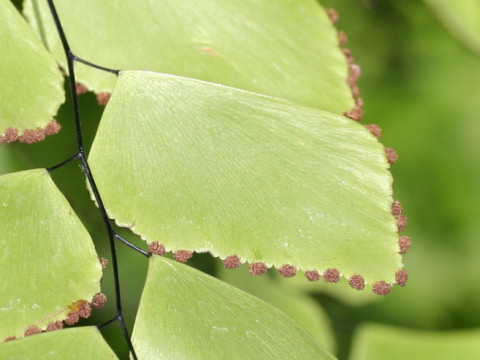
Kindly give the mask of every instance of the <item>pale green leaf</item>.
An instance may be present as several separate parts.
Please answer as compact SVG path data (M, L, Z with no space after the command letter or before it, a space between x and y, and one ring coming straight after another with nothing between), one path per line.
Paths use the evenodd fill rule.
M256 298L195 269L161 257L154 255L150 258L149 269L134 328L132 339L137 355L141 360L156 359L192 359L286 359L290 360L335 359L319 345L314 338L293 320L278 310Z
M91 62L114 69L129 70L147 70L196 78L282 98L339 113L349 110L355 105L351 91L347 84L348 68L346 59L339 46L337 33L324 9L313 0L269 1L246 0L242 1L192 0L145 1L125 0L121 1L109 0L79 0L75 1L57 0L56 4L72 49L77 55ZM26 1L26 14L32 24L43 37L55 56L65 66L64 54L45 1ZM78 80L97 92L112 90L116 81L112 75L79 64L77 75Z
M186 250L211 253L222 258L235 254L244 262L262 262L279 267L287 263L303 270L316 270L322 272L329 268L336 268L347 278L355 274L361 274L368 284L382 279L390 283L395 282L395 273L401 266L396 222L391 212L392 198L391 179L384 147L360 124L348 118L281 100L201 81L150 72L122 72L112 97L105 111L90 154L89 161L109 215L120 225L128 227L150 243L155 241L165 245L168 250Z
M0 176L0 215L2 232L0 239L0 272L2 276L0 284L0 340L12 336L21 337L29 326L35 326L43 330L51 322L65 319L70 311L77 309L74 303L81 300L89 302L100 289L102 270L91 239L88 233L74 213L67 201L56 187L45 169L37 169Z
M93 327L80 327L44 333L0 344L0 358L3 360L27 360L31 359L40 360L52 360L61 359L76 360L93 359L97 360L108 359L119 359L104 340L97 328Z
M301 325L329 351L334 353L336 348L334 336L328 316L319 303L309 296L300 293L290 286L292 279L282 279L279 281L271 276L266 276L252 277L244 266L237 269L225 269L222 264L216 272L216 276L223 281L255 296L270 304L288 315L294 319ZM351 290L348 294L352 295ZM375 298L379 297L372 294Z
M382 325L377 325L371 324L362 326L355 335L350 360L400 360L411 359L434 360L469 359L480 359L480 329L444 332L438 332L415 330Z
M476 0L424 0L433 10L448 30L467 47L474 52L480 55L480 2Z
M15 141L20 135L20 140L24 142L40 141L45 134L55 133L59 129L46 128L64 100L63 79L54 59L48 52L35 34L9 0L0 0L0 57L0 143ZM37 130L37 134L25 134L24 130Z
M371 303L377 303L383 300L381 298L372 292L367 292L363 291L352 294L352 289L347 279L340 279L340 281L336 283L330 283L320 280L316 282L306 281L301 277L298 276L287 280L289 287L301 293L313 295L315 296L322 295L330 297L350 306L364 306Z

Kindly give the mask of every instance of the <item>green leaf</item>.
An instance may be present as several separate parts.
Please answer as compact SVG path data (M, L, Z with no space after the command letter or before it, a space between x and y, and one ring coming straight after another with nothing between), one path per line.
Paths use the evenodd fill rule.
M255 296L270 304L288 315L294 319L301 325L330 352L334 353L336 348L334 336L327 313L322 308L319 303L315 301L310 297L297 291L289 285L292 279L276 279L270 276L252 277L247 270L242 268L236 269L226 269L222 266L216 270L216 276L223 281ZM372 294L375 298L379 297Z
M444 0L424 0L433 10L449 31L467 47L478 55L480 55L480 2L477 0L464 0L460 1Z
M258 299L197 270L170 260L154 255L150 258L149 269L145 286L140 303L132 338L138 357L143 360L152 359L288 359L334 359L300 326L293 320L278 310Z
M305 279L299 277L288 279L288 287L300 293L315 296L321 295L336 299L338 301L353 307L354 306L363 306L372 303L377 303L383 300L373 292L358 292L353 295L351 286L347 279L340 279L340 281L335 284L323 281L313 282L310 281L306 282ZM276 277L280 278L280 274ZM410 267L410 272L413 272Z
M95 326L89 327L81 327L44 333L0 344L0 358L6 360L33 359L39 360L48 359L67 359L71 360L98 359L118 359L114 352L110 348L101 335L99 331Z
M2 278L0 285L0 340L12 336L21 337L30 325L40 329L45 329L49 323L65 319L71 311L77 311L79 306L91 301L93 297L100 289L101 267L90 236L74 213L67 201L56 187L45 169L37 169L0 176L0 214L2 233L0 240L0 271Z
M222 259L235 254L244 262L261 262L278 267L289 264L303 270L316 270L321 273L330 268L337 268L346 278L360 273L368 283L382 280L395 282L395 272L401 267L396 221L392 214L391 179L384 147L360 124L347 118L282 100L196 80L147 72L122 72L115 90L102 118L89 158L90 164L109 215L121 226L128 227L150 243L155 241L165 245L168 250L208 251Z
M355 335L352 352L350 360L382 360L386 359L393 360L415 359L430 360L473 359L480 359L480 330L470 330L446 332L434 332L397 328L391 326L377 325L372 324L362 326Z
M338 113L350 110L355 105L351 91L347 84L348 66L346 59L339 46L337 32L324 10L315 0L263 1L250 0L244 1L189 0L180 2L175 0L150 2L104 0L100 2L93 0L72 1L58 0L56 4L72 49L79 56L94 63L115 69L128 70L147 70L196 78L286 99ZM31 23L44 38L49 47L65 68L64 54L45 1L27 1L25 12ZM77 79L97 92L104 91L112 92L116 80L112 75L78 64Z
M9 0L0 0L0 52L2 56L0 63L0 112L0 144L17 140L29 143L42 140L45 136L58 132L59 128L56 123L51 123L53 117L64 100L63 79L55 61L42 44L36 35L15 8Z

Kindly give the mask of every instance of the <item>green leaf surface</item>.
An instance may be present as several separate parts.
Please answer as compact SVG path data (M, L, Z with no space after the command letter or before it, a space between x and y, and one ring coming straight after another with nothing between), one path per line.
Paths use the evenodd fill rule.
M146 70L179 75L218 83L286 99L338 113L343 113L355 106L351 91L347 84L348 68L346 59L339 46L337 32L323 8L314 0L269 1L246 0L242 1L188 0L149 1L81 0L76 1L56 0L56 5L70 44L75 54L91 62L114 69L129 70ZM66 67L63 50L45 1L34 1L25 2L25 12L32 25L42 36L58 60ZM97 92L106 91L111 92L115 84L115 76L78 64L77 80Z
M0 0L0 56L0 144L17 140L25 142L40 141L43 137L59 130L47 127L64 99L63 78L54 59L45 48L29 25L28 25L9 0ZM35 131L29 134L24 131L29 130Z
M35 360L58 359L80 360L91 359L118 359L116 355L105 341L97 328L93 326L89 327L81 327L43 333L12 341L0 344L0 358L4 360L37 359Z
M477 0L463 0L459 1L453 0L424 0L433 10L448 30L469 49L479 55L480 55L480 2Z
M153 255L150 259L149 269L136 320L132 338L139 359L186 359L190 360L201 359L301 359L335 359L322 348L315 339L292 319L273 307L256 298L195 269L168 259Z
M0 340L12 336L21 337L29 326L35 326L40 329L45 329L49 323L65 319L70 311L77 309L74 303L83 300L89 302L100 289L102 270L91 239L88 233L74 213L67 201L56 187L45 169L37 169L0 176L0 214L2 233L0 240L0 272L2 276L0 284Z
M382 360L386 359L393 360L418 359L427 360L476 359L480 358L480 330L469 330L446 332L434 332L414 330L402 328L397 328L390 326L369 324L362 326L355 335L350 360Z
M306 282L303 278L298 276L288 280L288 287L300 293L315 296L321 295L330 297L350 306L356 307L357 306L363 306L372 303L377 303L382 301L382 298L381 298L372 292L359 291L352 295L352 289L347 279L340 279L340 281L336 283L331 283L321 280L314 282L310 281ZM281 278L281 274L278 274L277 278Z
M225 269L222 264L216 272L216 276L223 281L255 296L270 304L288 315L294 319L301 325L330 352L335 353L335 341L334 336L327 313L323 309L320 304L307 295L300 293L290 286L292 279L277 279L271 276L265 276L253 277L249 274L247 269L242 268L234 269ZM376 298L380 298L369 292L368 294L372 294ZM350 290L349 294L352 295Z
M156 73L127 71L121 73L115 90L102 118L89 158L90 164L110 217L148 241L163 243L168 250L185 250L210 253L223 259L235 254L244 262L261 262L278 267L289 264L301 270L316 270L321 273L330 268L337 268L346 278L360 273L368 284L382 279L390 283L395 282L395 272L401 267L396 221L391 213L392 197L391 180L384 148L363 126L348 118L281 100L201 81Z

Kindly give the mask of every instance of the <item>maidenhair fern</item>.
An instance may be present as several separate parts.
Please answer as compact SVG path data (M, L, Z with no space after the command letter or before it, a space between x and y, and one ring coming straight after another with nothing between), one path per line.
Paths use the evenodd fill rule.
M390 168L397 154L379 143L380 129L374 125L361 126L362 103L356 81L361 72L348 49L341 49L346 37L334 29L335 12L327 12L313 0L296 0L288 2L168 1L25 1L23 9L36 35L7 0L0 0L0 47L6 58L0 65L0 144L18 141L33 143L59 131L60 125L52 119L64 99L60 67L70 78L78 151L57 165L0 176L1 272L5 275L0 284L0 337L9 340L39 334L0 345L0 357L28 356L47 357L36 348L49 349L60 359L82 354L82 358L110 358L114 356L95 327L66 329L53 333L37 334L62 328L90 315L91 306L100 307L106 302L99 286L106 261L98 258L89 234L49 175L72 162L79 162L87 177L87 187L104 220L110 243L117 313L99 329L119 321L133 358L211 359L222 358L333 359L320 343L292 319L262 301L200 271L160 256L171 251L177 261L185 262L196 253L206 252L223 260L228 270L248 263L251 275L260 275L274 266L284 278L303 272L309 281L338 282L342 276L358 291L370 286L376 294L388 295L394 283L404 287L408 278L400 257L410 246L410 238L397 235L407 224L400 204L393 201ZM148 258L149 270L131 338L124 318L119 267L116 246L119 241ZM85 150L79 93L94 90L101 102L107 104L89 155ZM121 236L117 226L128 228L147 242L142 249Z

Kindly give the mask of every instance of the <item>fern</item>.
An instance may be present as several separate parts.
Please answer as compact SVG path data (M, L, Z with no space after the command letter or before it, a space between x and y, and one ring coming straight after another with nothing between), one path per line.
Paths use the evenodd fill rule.
M52 117L64 100L60 67L69 74L77 147L73 155L45 168L14 172L0 177L2 233L2 271L13 275L1 283L0 338L12 339L72 325L106 302L101 290L101 267L107 264L96 255L90 235L50 176L73 162L79 163L86 175L88 188L108 232L116 307L114 316L104 324L37 335L1 345L0 354L8 358L19 352L42 358L39 347L57 352L57 357L85 358L82 348L88 344L89 358L111 358L112 352L97 331L118 321L133 358L223 358L328 359L333 358L320 342L290 318L264 302L198 270L160 256L170 251L175 259L184 263L196 253L207 252L223 260L226 269L248 264L251 275L262 275L273 265L282 277L292 277L301 270L310 281L339 282L341 275L358 291L370 286L376 294L387 295L395 283L404 286L408 278L400 256L409 248L410 238L397 236L407 223L399 203L393 201L390 168L397 155L378 141L379 127L360 125L362 102L356 82L359 72L348 49L344 49L327 12L314 1L298 0L287 2L160 2L26 1L23 8L36 36L8 1L0 0L1 49L8 51L0 75L10 80L0 86L8 101L0 107L0 143L23 142L32 143L58 132L60 126ZM117 247L118 241L148 259L149 269L131 338L125 318L119 270ZM93 90L106 106L91 149L87 155L79 93ZM121 228L128 228L146 242L130 241Z

